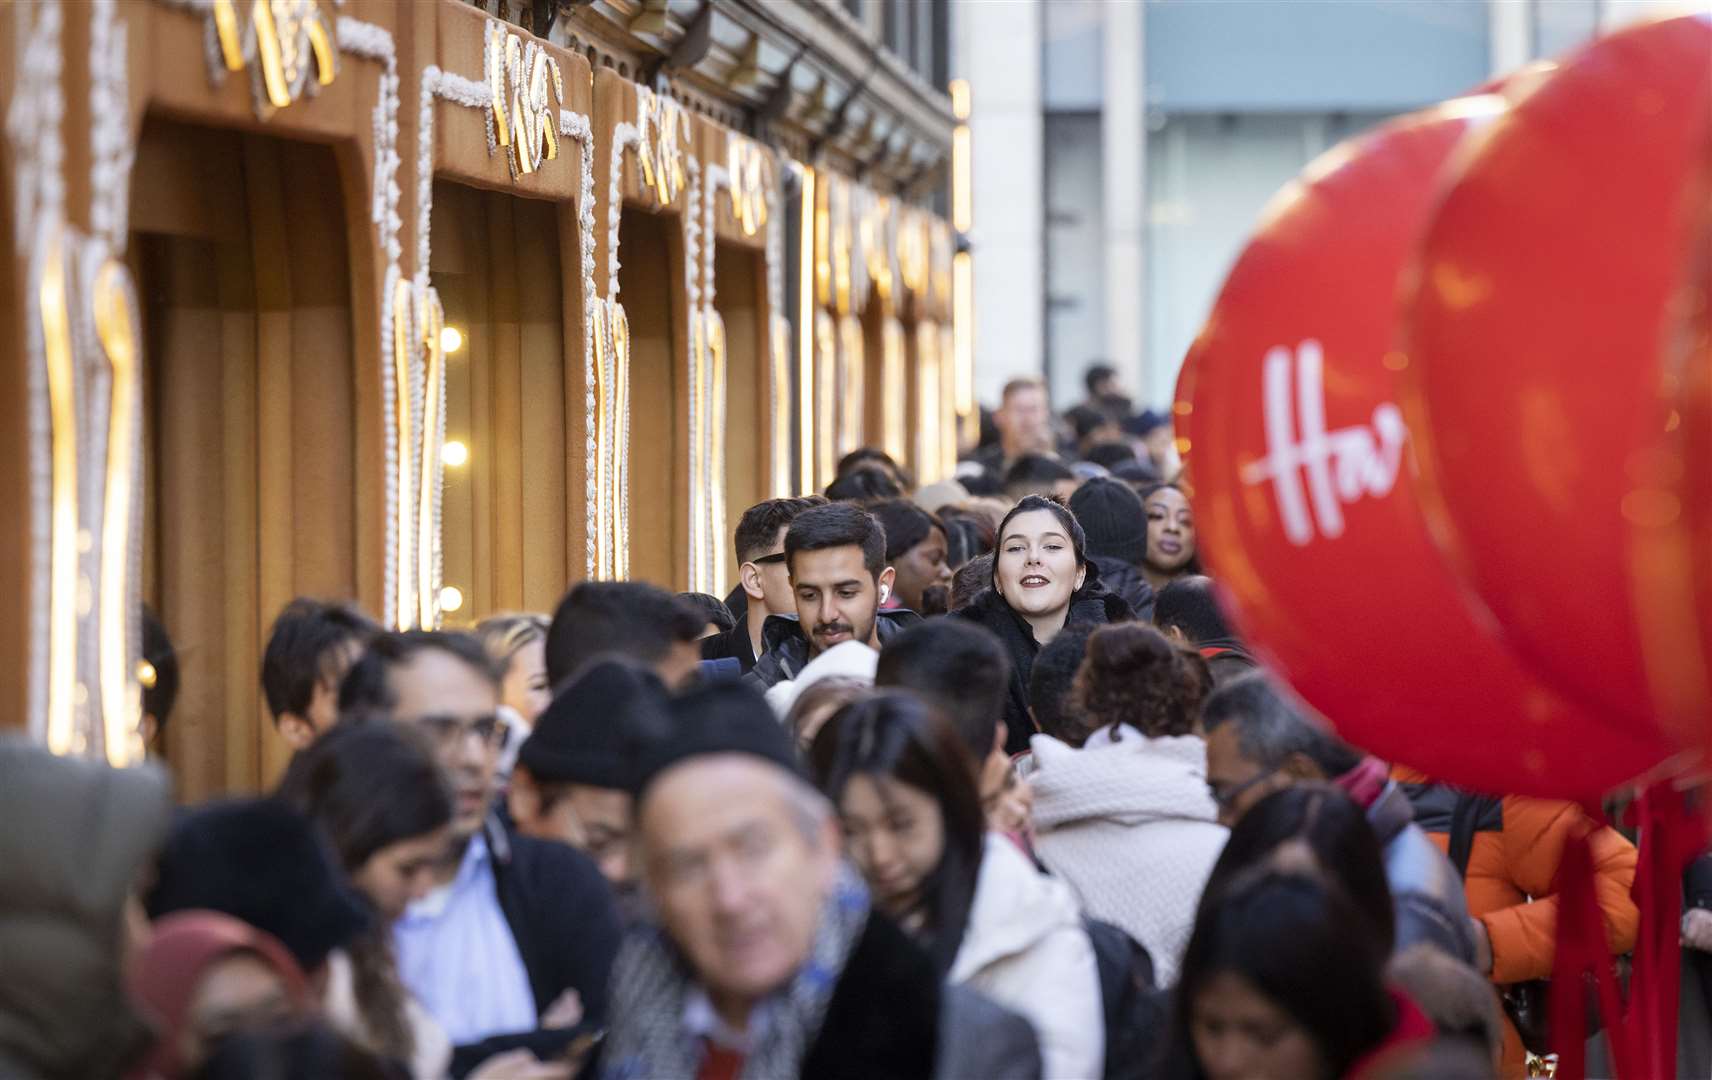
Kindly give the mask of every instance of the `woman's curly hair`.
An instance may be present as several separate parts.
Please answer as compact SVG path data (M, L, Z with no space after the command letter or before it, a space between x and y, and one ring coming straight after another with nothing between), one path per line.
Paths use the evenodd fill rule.
M1118 736L1117 725L1128 723L1150 738L1191 734L1195 727L1203 701L1213 686L1209 667L1198 653L1174 644L1150 625L1132 622L1101 627L1089 638L1085 658L1075 677L1070 694L1073 744L1079 746L1102 727L1112 727L1114 738Z

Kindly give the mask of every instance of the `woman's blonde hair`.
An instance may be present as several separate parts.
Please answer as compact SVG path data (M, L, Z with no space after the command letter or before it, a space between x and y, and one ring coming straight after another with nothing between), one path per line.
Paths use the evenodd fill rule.
M498 613L481 621L474 629L475 635L489 656L503 671L509 668L510 662L519 650L536 640L545 640L550 624L549 618L541 613Z

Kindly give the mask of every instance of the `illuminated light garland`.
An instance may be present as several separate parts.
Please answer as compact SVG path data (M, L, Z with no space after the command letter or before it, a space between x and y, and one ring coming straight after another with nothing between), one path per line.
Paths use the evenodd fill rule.
M26 296L38 296L44 282L46 251L64 213L62 121L65 107L61 85L63 7L53 4L14 4L13 69L17 74L5 126L12 149L15 256L27 263ZM46 345L41 319L25 318L28 412L30 549L29 630L26 725L33 738L46 742L50 725L50 670L54 625L50 609L55 590L52 574L54 479Z
M726 172L730 179L728 188L732 215L745 235L752 237L768 224L774 183L770 156L758 145L732 132L728 136Z
M896 317L887 315L882 324L880 393L881 441L886 452L898 460L904 460L908 453L908 399L906 383L906 345L902 324Z
M484 72L486 85L480 92L488 112L486 123L490 153L505 147L513 178L535 172L544 160L557 158L557 110L564 102L563 81L558 63L537 40L524 41L495 20L488 21L484 38ZM556 104L548 103L549 86Z
M816 174L812 167L793 162L800 184L798 339L796 343L798 403L798 490L806 494L814 491L815 461L814 428L817 398L814 392L814 374L817 336L814 308L817 267L815 258L817 227L810 227L816 216Z
M96 276L91 296L95 326L102 350L110 363L109 423L102 518L99 636L99 679L104 730L103 746L109 764L120 767L142 758L140 702L133 663L132 616L138 601L137 568L140 562L140 500L132 499L141 481L141 372L136 330L139 324L134 290L125 264L105 257Z
M395 587L390 614L394 627L409 629L416 621L415 584L405 568L415 553L414 521L410 509L414 488L415 407L416 383L411 334L412 300L410 284L395 274L389 274L389 296L392 368L389 430L392 436L394 470L391 475L394 491L391 528L392 548L397 569Z
M689 531L687 547L688 580L691 591L707 591L704 583L706 524L703 509L706 504L704 446L705 350L705 312L701 286L703 274L703 248L711 260L714 241L710 235L702 242L702 206L712 198L711 184L703 197L702 168L693 156L687 162L687 204L683 219L685 285L689 316L685 360L685 384L688 390L688 409Z
M48 571L50 575L46 744L56 754L76 753L84 747L78 743L78 598L80 591L78 560L78 490L76 440L76 385L67 288L67 232L60 223L43 220L44 241L36 295L37 319L42 337L49 414L51 418L51 540Z
M249 5L249 18L241 23L234 0L157 0L166 5L198 14L204 18L205 50L211 84L221 86L227 73L250 67L255 115L265 121L276 111L334 81L337 73L337 36L316 0L254 0Z
M770 438L770 495L783 498L794 491L790 459L791 434L788 409L781 406L790 388L791 333L789 319L783 312L784 234L782 176L775 173L769 177L768 197L774 209L767 218L766 257L766 291L769 315L768 336L768 355L771 367L770 392L767 396Z

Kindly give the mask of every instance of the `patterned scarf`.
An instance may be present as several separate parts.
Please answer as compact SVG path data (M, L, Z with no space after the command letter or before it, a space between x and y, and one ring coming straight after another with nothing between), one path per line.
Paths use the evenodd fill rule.
M604 1050L604 1080L642 1080L659 1077L695 1077L704 1054L700 1039L684 1029L683 1018L694 975L660 926L641 926L626 938L615 964L610 1012L614 1019ZM870 904L868 890L851 866L842 862L833 890L824 905L808 960L789 983L767 1000L768 1019L758 1044L743 1062L740 1080L778 1080L798 1076L850 953L866 925Z

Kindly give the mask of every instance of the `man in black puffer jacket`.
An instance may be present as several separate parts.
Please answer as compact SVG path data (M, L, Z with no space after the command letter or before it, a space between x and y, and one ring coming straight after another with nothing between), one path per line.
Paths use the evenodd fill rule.
M883 528L871 514L849 503L835 503L806 510L793 520L786 534L784 552L797 606L797 617L769 616L763 628L764 653L743 680L760 691L796 678L808 662L830 647L853 639L876 649L893 634L920 620L918 615L906 610L880 612L893 587L894 570L885 562L886 537Z

